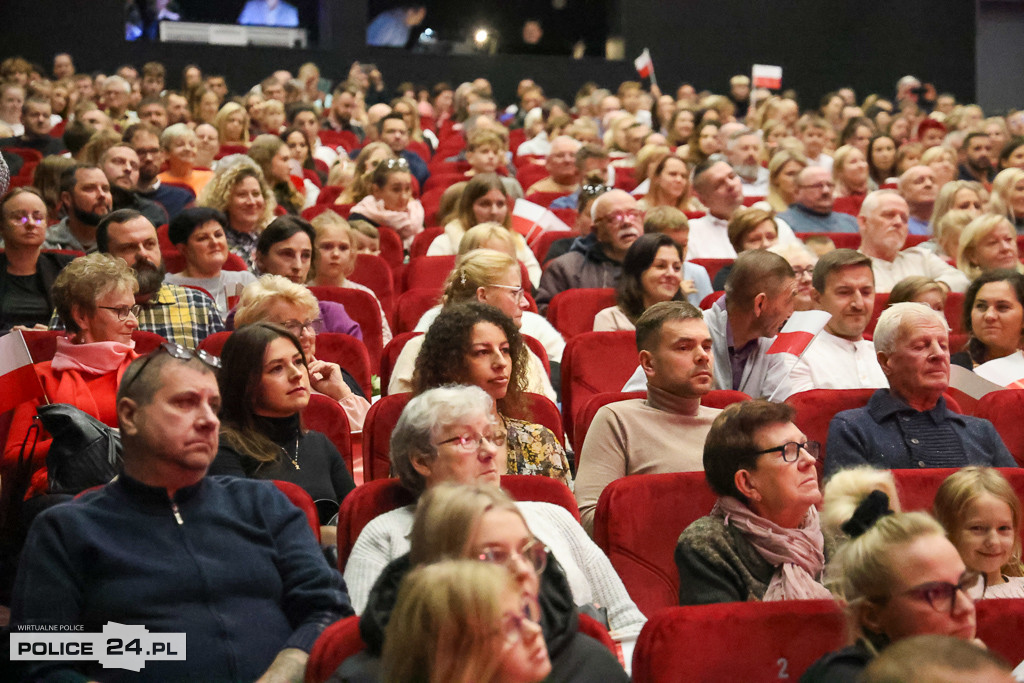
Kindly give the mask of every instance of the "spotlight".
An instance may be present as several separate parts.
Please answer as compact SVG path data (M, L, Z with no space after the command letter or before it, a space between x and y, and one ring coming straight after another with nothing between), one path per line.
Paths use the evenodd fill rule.
M474 37L475 42L479 45L483 45L488 41L489 35L488 30L481 28L476 30Z

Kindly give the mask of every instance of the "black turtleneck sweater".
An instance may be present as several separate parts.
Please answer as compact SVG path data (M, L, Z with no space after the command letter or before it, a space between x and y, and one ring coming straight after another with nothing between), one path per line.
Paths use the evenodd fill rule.
M276 461L261 462L236 450L222 436L217 456L209 471L209 475L226 475L271 480L281 480L293 483L306 490L317 503L323 525L338 511L336 505L322 505L319 501L332 501L339 504L355 486L343 459L334 445L322 433L311 430L301 432L299 418L298 414L285 418L256 417L258 430L284 451L278 451ZM293 462L293 458L298 463L298 470Z

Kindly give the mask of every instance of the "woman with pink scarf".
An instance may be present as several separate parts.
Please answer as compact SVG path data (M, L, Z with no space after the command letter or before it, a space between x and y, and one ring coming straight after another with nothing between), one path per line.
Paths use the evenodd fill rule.
M719 497L710 514L695 521L681 534L674 554L680 578L680 605L758 600L828 599L832 596L820 582L825 561L823 536L815 506L821 499L815 466L821 444L808 440L793 422L793 407L756 399L728 406L715 420L705 442L703 460L707 483Z
M5 478L17 465L21 447L27 436L38 406L50 402L71 404L112 427L117 427L116 394L123 373L136 357L132 333L138 326L134 293L138 287L133 271L122 259L95 253L74 260L60 272L54 283L51 292L57 313L70 336L57 338L57 350L52 360L36 364L34 368L45 392L45 396L22 404L15 409L4 451L2 473ZM45 493L47 489L46 457L52 438L41 428L32 460L33 474L28 496ZM30 443L25 454L32 451Z
M422 204L412 196L412 177L408 161L399 157L385 160L374 169L371 178L371 193L353 207L348 220L364 219L379 227L383 226L395 230L401 238L406 249L411 245L413 237L424 230L424 210Z

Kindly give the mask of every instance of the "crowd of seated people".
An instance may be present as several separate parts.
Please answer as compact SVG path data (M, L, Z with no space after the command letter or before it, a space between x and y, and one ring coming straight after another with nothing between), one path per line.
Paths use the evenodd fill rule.
M441 680L459 670L485 680L626 680L633 645L650 616L608 535L624 484L695 472L707 506L642 563L667 572L678 605L836 599L849 620L851 639L843 649L816 652L805 680L850 680L922 633L976 639L975 599L1021 596L1019 484L1024 442L1013 416L981 418L986 401L1024 387L1024 111L995 117L906 76L891 95L826 92L816 109L734 77L724 95L683 85L674 94L633 81L584 85L569 104L525 78L507 109L486 80L389 87L356 64L331 93L320 92L313 63L242 86L190 64L177 84L158 62L88 76L62 53L49 71L16 57L0 62L0 332L30 352L40 391L0 417L1 466L4 541L24 553L6 553L0 596L16 623L80 623L79 600L102 595L96 618L118 611L103 582L132 565L77 566L108 543L136 545L140 531L100 531L170 498L170 521L187 527L192 514L221 530L229 510L278 529L296 522L282 497L265 480L316 506L288 568L258 561L252 578L266 587L305 567L311 587L245 598L274 603L258 652L225 678L281 669L300 676L318 634L355 609L364 653L329 667L337 680L408 680L414 667ZM55 488L46 454L68 436L35 425L46 403L65 403L124 435L123 478L77 498ZM955 469L934 495L934 514L902 512L896 484L904 470ZM380 510L359 534L341 521L389 473L400 481L402 505ZM778 337L809 310L830 315L800 353L778 352ZM543 497L510 501L501 476L554 486L570 511ZM264 560L278 550L235 529L224 544L231 562L255 544ZM152 619L169 609L140 562L137 601L153 600ZM325 399L351 432L341 441L313 415ZM172 526L156 526L150 552L173 552ZM85 510L79 539L60 537L73 505ZM439 634L413 634L398 616L438 623ZM229 643L204 649L203 661L237 656ZM609 633L626 647L621 660L601 644ZM373 452L389 459L390 473L369 470ZM333 545L342 550L337 572L323 564ZM172 622L212 632L216 619ZM500 571L473 571L469 559L500 565ZM444 590L459 609L437 611ZM178 578L204 574L203 560Z

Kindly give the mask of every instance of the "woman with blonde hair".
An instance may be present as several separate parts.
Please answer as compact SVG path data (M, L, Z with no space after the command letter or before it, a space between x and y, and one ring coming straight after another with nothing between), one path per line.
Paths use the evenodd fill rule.
M467 182L459 198L456 217L445 225L443 234L434 239L427 251L427 256L440 255L449 255L459 253L459 246L466 232L475 226L485 223L498 223L507 229L511 228L511 206L515 201L509 197L500 176L492 173L485 173L474 176ZM525 265L533 288L540 284L541 267L532 251L518 233L509 233L515 244L515 257Z
M769 192L766 199L774 211L777 213L787 210L794 200L797 187L797 176L809 163L805 156L798 151L787 149L781 149L773 155L768 165L769 175Z
M228 218L225 234L231 252L243 259L249 269L253 270L258 238L263 229L273 220L276 201L258 165L249 156L233 155L221 160L217 170L197 198L196 205L216 209L223 212Z
M407 97L395 98L391 103L392 111L402 115L403 119L407 123L410 141L426 143L432 152L437 147L438 141L432 131L424 130L421 125L419 109L415 101Z
M355 161L354 179L351 185L347 187L336 200L336 204L355 204L372 193L372 176L373 172L379 164L389 159L396 157L388 145L382 142L372 142L363 147Z
M1019 262L1015 230L1009 219L999 214L987 213L979 216L968 223L961 233L958 247L957 266L971 281L986 272L1001 269L1008 269L1024 273L1024 266Z
M333 211L327 210L315 217L311 222L316 234L313 266L311 270L312 278L309 285L339 287L363 291L373 296L379 308L382 322L383 343L387 344L393 337L386 315L376 294L370 288L349 279L356 266L359 240L358 233L339 215Z
M1013 488L999 471L991 468L971 466L959 470L950 475L939 488L934 499L935 516L946 530L948 538L956 547L968 569L983 574L985 579L983 598L1024 598L1024 565L1021 560L1021 543L1020 532L1022 517L1021 503Z
M221 145L240 145L248 147L250 143L249 115L244 106L235 102L228 102L220 108L212 123L218 131Z
M888 644L914 635L937 634L972 640L976 634L974 595L980 591L980 575L968 569L938 522L924 512L892 513L887 495L876 490L864 498L841 528L849 539L842 543L826 567L825 582L846 613L851 641L849 646L825 655L812 665L800 680L806 683L843 683L857 681L860 673Z
M475 249L459 257L455 268L446 280L441 300L441 310L463 302L474 301L490 304L510 318L518 329L525 325L524 319L528 305L522 285L520 265L512 255L489 249ZM407 342L396 362L387 393L398 393L411 390L413 371L424 339L422 335ZM556 395L541 360L531 352L526 370L527 382L526 391L544 395L554 400ZM426 329L433 325L431 319Z
M952 149L944 145L938 145L926 149L921 157L921 164L928 166L935 172L935 187L943 188L947 183L957 180L958 174L957 153Z
M992 182L992 193L988 210L1005 216L1014 223L1017 234L1024 233L1024 170L1017 168L1008 168L998 173Z
M888 496L888 508L895 512L901 511L896 484L892 472L888 470L881 470L868 466L863 466L841 470L832 475L825 484L821 509L820 522L827 546L831 552L836 550L839 544L849 539L849 534L841 529L843 525L852 518L859 504L874 491L880 491Z
M213 176L213 171L197 169L198 149L198 138L193 130L183 123L169 125L159 136L161 149L167 155L168 169L157 176L161 182L189 186L198 197L206 186Z
M419 681L434 683L537 683L550 672L551 666L539 621L539 613L533 611L533 602L523 599L510 573L501 567L472 560L450 560L412 570L402 582L386 632L382 653L382 682L387 683L415 683Z
M690 169L687 163L678 156L666 153L651 160L648 174L649 190L646 195L638 204L638 208L644 211L660 206L671 206L684 212L701 210L699 202L691 196Z
M842 145L833 154L833 178L836 184L835 197L860 197L877 188L869 176L869 167L865 156L859 147L852 145Z
M887 307L903 302L922 303L939 312L944 312L945 307L948 296L948 290L944 284L925 276L911 276L905 278L892 287L888 297Z

